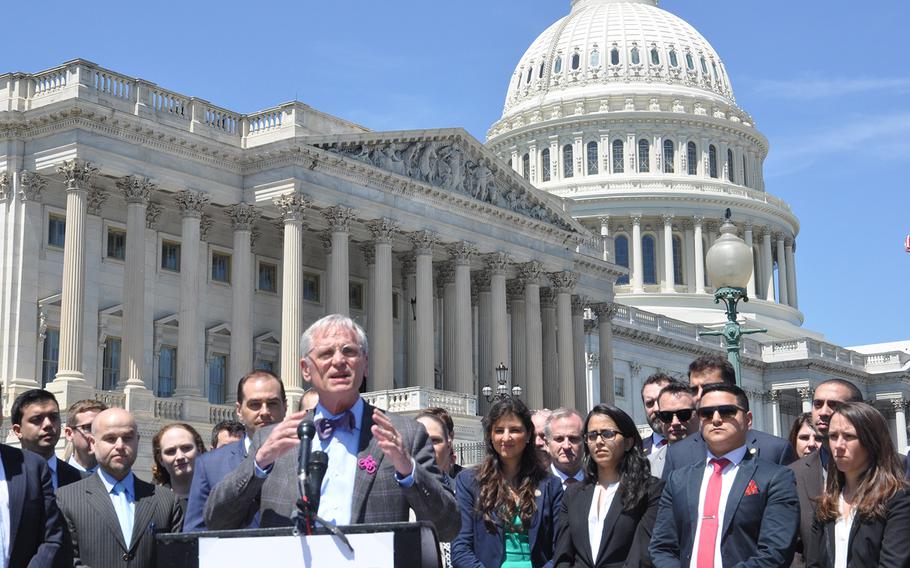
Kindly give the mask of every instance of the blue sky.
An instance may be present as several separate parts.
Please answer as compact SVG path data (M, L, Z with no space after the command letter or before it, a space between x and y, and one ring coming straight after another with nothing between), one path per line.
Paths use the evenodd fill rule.
M509 77L526 47L550 24L569 12L570 0L340 1L131 3L102 1L75 3L50 0L39 9L16 1L4 7L4 47L0 52L0 71L38 71L77 57L240 112L254 112L296 98L316 108L378 130L461 126L481 140L500 114ZM910 3L899 1L664 0L660 6L687 20L709 40L724 60L740 106L752 115L772 148L764 169L767 190L789 202L802 222L797 244L799 302L808 328L825 333L830 341L846 345L910 339L908 303L898 293L910 275L910 255L903 251L903 238L910 230L906 177L910 164L910 69L901 43L910 17Z

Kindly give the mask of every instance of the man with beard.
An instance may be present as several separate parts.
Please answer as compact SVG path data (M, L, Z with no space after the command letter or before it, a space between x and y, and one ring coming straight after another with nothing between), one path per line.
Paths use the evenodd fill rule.
M642 402L646 413L646 418L648 423L652 430L652 435L643 440L643 451L646 456L666 445L667 441L662 432L662 424L657 416L658 408L657 398L662 389L673 380L665 373L655 373L647 378L642 386L641 393Z

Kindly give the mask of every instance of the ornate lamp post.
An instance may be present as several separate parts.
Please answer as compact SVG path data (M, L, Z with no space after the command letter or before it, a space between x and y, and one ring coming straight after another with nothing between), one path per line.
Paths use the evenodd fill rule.
M509 369L501 362L495 370L497 383L494 395L494 390L489 384L482 387L481 391L488 403L496 402L510 397L508 384L509 380ZM522 393L522 388L517 385L511 387L511 397L520 397Z
M725 216L725 221L720 230L721 235L708 250L706 257L706 267L709 280L715 288L715 303L725 302L727 319L722 330L701 332L699 336L723 336L729 361L734 366L737 386L742 384L741 371L740 348L742 335L768 331L764 329L743 330L737 320L737 303L741 300L746 303L748 299L746 288L753 271L752 250L736 234L736 228L731 219L731 211L728 207Z

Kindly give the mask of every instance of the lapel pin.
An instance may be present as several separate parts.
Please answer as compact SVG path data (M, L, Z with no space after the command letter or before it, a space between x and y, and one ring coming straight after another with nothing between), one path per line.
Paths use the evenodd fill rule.
M366 472L371 475L375 474L378 467L377 463L371 455L367 455L367 456L358 460L358 467Z

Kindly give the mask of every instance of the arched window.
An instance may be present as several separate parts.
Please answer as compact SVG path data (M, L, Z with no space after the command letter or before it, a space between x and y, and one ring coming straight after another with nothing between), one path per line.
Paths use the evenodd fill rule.
M519 71L516 77L516 82L515 87L516 89L520 88L521 82L522 77L523 75L521 71Z
M573 166L574 158L573 147L570 143L563 146L563 178L569 178L573 177L574 170Z
M543 182L550 181L550 168L551 170L550 152L549 148L544 148L541 153L541 159L542 165L541 178Z
M735 177L734 172L735 163L734 160L734 155L732 149L727 149L727 166L728 170L727 175L728 181L733 182Z
M685 57L686 61L687 69L690 70L694 70L695 68L694 61L692 56L690 52L687 52Z
M526 180L530 181L530 158L528 153L525 153L522 158L522 175Z
M715 145L709 145L709 173L710 177L714 178L718 178L718 174L717 151Z
M600 56L598 50L593 50L590 55L589 62L589 66L593 68L599 67L600 63Z
M538 78L542 78L544 74L544 69L545 65L544 62L541 62L538 73Z
M529 66L527 73L526 79L526 83L530 83L532 76L532 67Z
M672 140L667 139L663 141L663 173L674 173L675 151L674 144Z
M573 53L571 60L571 66L572 70L576 70L579 68L580 64L580 57L578 53L576 52L577 53Z
M669 53L669 60L671 67L676 68L678 67L678 60L676 51L671 49Z
M610 52L610 61L612 65L618 65L619 63L619 51L618 49L614 47Z
M687 173L690 175L697 175L697 167L698 161L696 144L690 140L687 145Z
M624 144L622 140L614 140L612 144L612 157L613 173L624 173Z
M656 47L652 47L651 51L650 49L651 63L654 65L659 65L660 62L659 53Z
M624 235L619 235L615 237L614 241L615 263L619 266L629 268L629 243L628 238ZM624 275L616 280L617 285L625 285L629 284L629 275Z
M657 284L656 261L656 250L654 237L650 235L646 235L642 237L642 241L643 279L643 284Z
M742 170L743 184L744 186L748 186L748 181L746 156L744 154L742 157Z
M682 255L682 242L680 236L673 236L672 241L673 268L674 272L674 283L677 285L685 284L683 276Z
M557 56L554 63L554 73L558 74L561 72L562 66L562 61L561 56Z
M599 170L598 157L598 143L595 141L589 141L586 147L587 167L587 175L597 175Z
M704 56L700 56L700 61L702 73L703 77L708 75L708 71L706 63Z
M638 171L641 173L649 172L649 142L643 138L638 141Z
M718 72L717 67L714 61L712 61L711 64L714 79L719 81L720 77Z
M633 47L631 50L631 64L636 65L640 63L640 56L639 51L637 47Z

